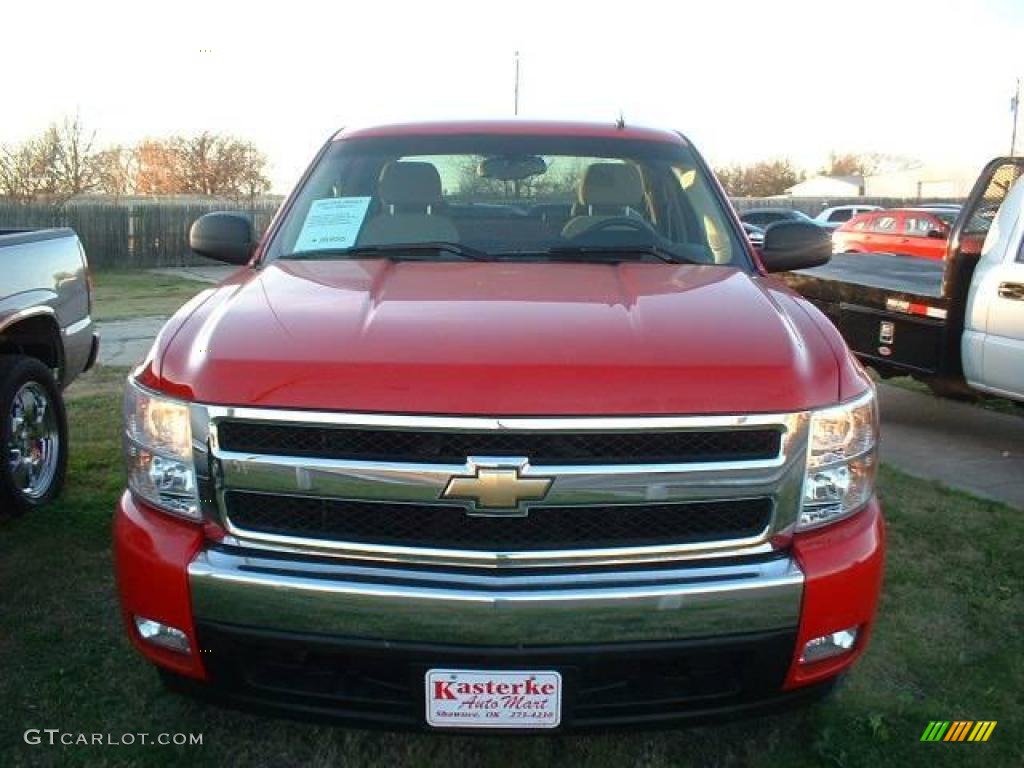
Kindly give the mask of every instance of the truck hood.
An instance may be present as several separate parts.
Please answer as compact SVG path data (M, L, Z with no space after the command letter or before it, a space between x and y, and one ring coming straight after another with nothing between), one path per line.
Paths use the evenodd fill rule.
M841 377L835 350L800 298L772 280L725 267L648 264L442 263L337 260L276 262L258 271L246 269L179 312L158 337L142 377L164 391L191 400L213 404L355 411L480 415L685 414L769 412L800 410L837 401Z

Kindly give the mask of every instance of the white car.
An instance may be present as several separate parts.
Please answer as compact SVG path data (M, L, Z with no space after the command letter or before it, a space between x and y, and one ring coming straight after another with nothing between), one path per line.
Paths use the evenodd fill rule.
M843 205L828 207L821 211L815 218L816 223L829 229L834 229L854 217L863 213L881 210L881 206L853 204L855 205Z

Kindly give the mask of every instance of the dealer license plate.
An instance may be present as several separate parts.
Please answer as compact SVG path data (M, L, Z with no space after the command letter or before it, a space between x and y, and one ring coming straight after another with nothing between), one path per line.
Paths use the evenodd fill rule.
M561 721L562 677L557 671L486 671L439 669L431 669L425 674L426 718L428 724L435 727L466 728L532 729L557 727Z

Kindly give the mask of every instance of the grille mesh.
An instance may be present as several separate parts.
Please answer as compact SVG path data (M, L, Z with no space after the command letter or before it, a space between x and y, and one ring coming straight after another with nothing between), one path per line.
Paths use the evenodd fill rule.
M252 454L303 456L336 459L462 464L470 456L526 456L534 466L557 464L670 463L769 459L779 455L781 432L773 428L663 432L575 432L559 433L537 432L489 432L473 433L442 431L361 429L236 421L218 422L218 438L221 449Z
M473 549L487 551L569 549L680 544L744 538L759 535L771 521L772 503L768 498L652 505L533 508L526 517L471 517L461 507L336 500L252 493L233 491L227 495L229 517L235 526L253 532L328 540L404 546Z

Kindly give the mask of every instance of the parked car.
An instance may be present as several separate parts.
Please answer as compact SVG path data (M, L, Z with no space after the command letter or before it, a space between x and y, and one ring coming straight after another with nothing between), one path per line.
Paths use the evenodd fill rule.
M881 210L881 206L869 205L841 205L824 208L815 218L815 221L826 228L835 229L855 216L865 213Z
M762 229L766 229L769 225L782 221L795 221L816 224L815 220L799 210L790 208L754 208L738 212L742 222L752 224Z
M341 131L328 142L257 246L250 221L237 213L210 213L192 225L192 250L245 268L174 315L126 386L127 490L116 507L114 541L120 602L130 639L172 686L233 701L392 727L470 730L594 728L766 710L819 695L863 653L872 630L882 575L884 531L874 487L878 426L874 387L825 316L766 272L824 264L831 255L827 231L801 220L774 224L758 256L700 154L676 132L608 124L505 122L411 124ZM508 214L574 198L570 218ZM550 156L557 156L555 179L544 181Z
M751 243L753 245L758 248L762 247L764 242L764 229L755 225L745 222L741 222L743 229Z
M963 208L962 204L956 203L921 203L915 206L917 209L932 210L950 210L958 212Z
M962 396L978 390L1024 402L1024 171L1024 158L997 158L984 169L969 199L953 225L949 252L944 262L892 254L837 254L827 266L786 275L787 281L816 304L834 321L858 356L885 376L910 375L923 381L939 393ZM995 212L995 221L981 214Z
M68 450L67 425L61 390L95 362L99 341L91 317L91 301L86 254L72 229L0 230L0 269L4 275L0 285L0 443L5 455L0 467L0 512L21 513L49 502L60 492L64 480Z
M899 208L882 210L857 216L835 230L833 234L833 252L838 253L855 253L859 252L894 253L942 261L945 255L948 237L958 212L949 209Z

